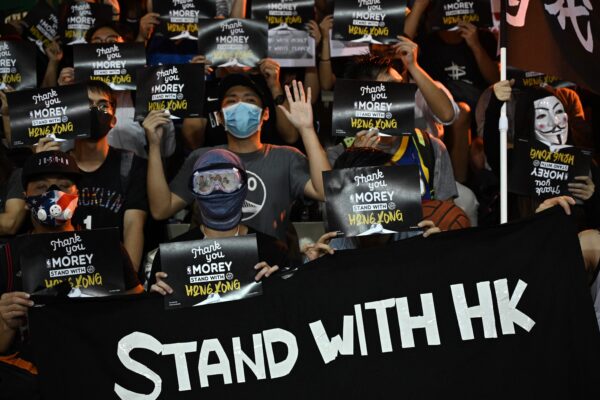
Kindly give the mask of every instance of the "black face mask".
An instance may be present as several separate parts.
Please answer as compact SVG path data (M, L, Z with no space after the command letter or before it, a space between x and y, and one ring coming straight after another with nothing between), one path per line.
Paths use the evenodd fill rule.
M112 127L111 124L112 124L113 114L103 112L98 109L99 108L93 107L90 110L91 126L90 139L95 140L99 140L103 138L108 134Z

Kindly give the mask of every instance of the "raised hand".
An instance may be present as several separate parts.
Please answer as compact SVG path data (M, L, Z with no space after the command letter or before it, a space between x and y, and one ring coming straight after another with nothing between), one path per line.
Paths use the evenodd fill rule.
M292 83L292 91L290 91L290 86L286 85L285 88L285 92L289 106L289 111L281 105L278 106L293 126L302 134L304 131L313 129L313 114L311 102L311 88L309 87L306 93L306 95L302 83L295 80Z
M153 110L148 113L142 124L146 134L149 145L160 145L162 137L164 133L164 126L170 122L170 113L166 110Z

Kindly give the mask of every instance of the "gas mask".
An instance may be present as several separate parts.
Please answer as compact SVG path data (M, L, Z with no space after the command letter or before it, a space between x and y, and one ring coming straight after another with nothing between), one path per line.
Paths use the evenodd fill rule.
M36 196L27 196L25 200L30 209L34 219L45 226L56 227L64 225L67 221L71 219L77 206L78 199L78 195L69 194L61 191L56 185L52 185L44 194Z
M534 101L535 116L534 117L534 126L536 139L551 147L556 146L565 146L568 135L568 117L561 102L554 96L548 96Z

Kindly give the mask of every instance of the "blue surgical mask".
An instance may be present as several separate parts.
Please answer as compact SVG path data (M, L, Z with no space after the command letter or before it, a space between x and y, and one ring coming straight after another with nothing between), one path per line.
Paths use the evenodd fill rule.
M225 122L224 120L225 129L235 137L239 139L245 139L251 136L258 131L261 120L262 109L255 105L244 102L239 102L222 109Z

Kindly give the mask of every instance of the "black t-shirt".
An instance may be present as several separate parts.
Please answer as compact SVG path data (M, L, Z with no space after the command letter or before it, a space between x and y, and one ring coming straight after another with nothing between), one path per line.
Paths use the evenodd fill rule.
M285 243L273 237L248 227L248 234L256 234L258 251L259 262L264 261L273 266L277 265L281 270L290 266L290 261L288 257L288 249ZM168 243L178 242L200 240L204 239L204 235L200 229L196 227L183 234L178 236ZM156 282L155 273L162 270L160 258L160 250L158 250L154 258L152 266L152 271L149 279L148 286L149 287Z
M480 71L473 53L467 44L464 40L457 44L450 44L446 43L442 40L437 32L433 32L419 39L420 53L418 57L419 63L423 68L433 79L445 84L452 81L463 81L483 90L489 86ZM478 30L479 36L479 40L483 48L492 59L496 59L497 46L495 38L491 32L484 30Z
M79 195L78 206L72 219L73 225L78 229L93 229L113 227L118 227L123 236L123 218L126 210L133 209L146 211L148 208L146 190L146 161L129 152L111 147L103 164L95 172L84 172L78 186Z

